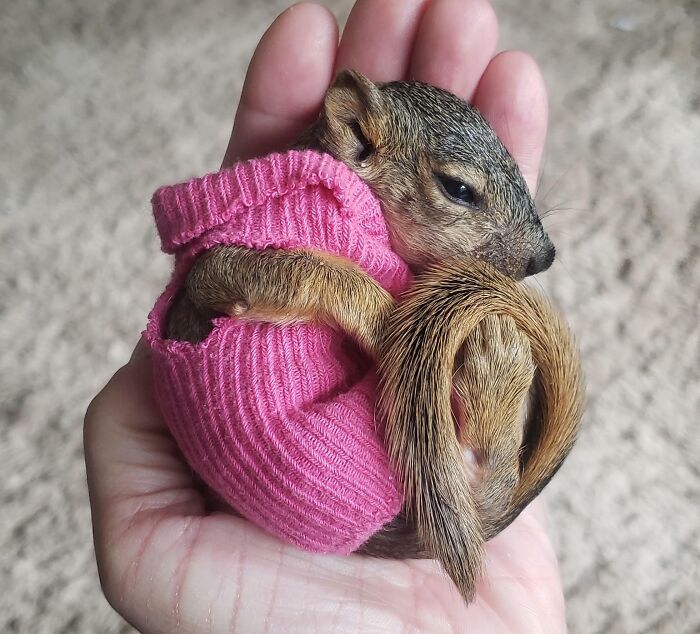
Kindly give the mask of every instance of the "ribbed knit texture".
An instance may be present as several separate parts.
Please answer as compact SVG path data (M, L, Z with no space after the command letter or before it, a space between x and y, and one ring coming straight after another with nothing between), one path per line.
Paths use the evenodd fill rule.
M350 553L399 512L402 498L375 425L374 410L377 379L373 367L352 342L330 327L311 325L280 326L219 318L210 337L197 345L163 339L164 319L191 263L202 250L221 244L236 244L258 249L311 247L351 259L394 295L405 289L411 278L406 266L391 249L380 206L368 187L345 165L322 153L292 151L249 161L190 182L157 190L152 202L163 250L176 256L174 278L154 307L144 334L153 354L157 400L169 427L188 463L216 492L246 518L285 541L314 552Z

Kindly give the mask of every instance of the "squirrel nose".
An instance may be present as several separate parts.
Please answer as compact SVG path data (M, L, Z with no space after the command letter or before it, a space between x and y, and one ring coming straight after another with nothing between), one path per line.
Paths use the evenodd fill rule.
M533 275L547 270L551 265L554 260L556 251L554 245L550 244L549 246L531 257L528 262L525 271L526 276Z

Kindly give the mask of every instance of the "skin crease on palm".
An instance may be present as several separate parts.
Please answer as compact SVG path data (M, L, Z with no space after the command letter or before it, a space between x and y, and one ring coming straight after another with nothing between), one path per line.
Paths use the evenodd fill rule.
M225 513L207 513L201 492L180 457L152 399L149 358L140 344L129 364L121 368L91 404L85 419L85 450L98 568L105 596L119 613L142 632L396 632L555 633L565 631L564 605L556 558L548 538L539 502L533 503L507 530L487 544L483 575L474 603L467 607L439 566L432 561L384 561L359 557L318 556L284 545L242 519ZM354 67L376 81L410 78L434 83L472 101L484 113L519 163L531 188L535 185L546 131L547 101L543 81L535 63L524 53L507 52L497 55L497 18L486 0L358 0L339 43L337 22L328 10L316 4L299 4L285 11L265 33L250 64L224 164L281 148L314 118L336 69Z

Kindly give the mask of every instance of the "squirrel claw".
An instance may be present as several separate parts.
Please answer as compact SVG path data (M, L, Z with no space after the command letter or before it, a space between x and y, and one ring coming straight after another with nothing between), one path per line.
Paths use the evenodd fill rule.
M235 302L231 307L229 311L230 316L235 317L240 317L247 313L250 308L249 304L242 300Z

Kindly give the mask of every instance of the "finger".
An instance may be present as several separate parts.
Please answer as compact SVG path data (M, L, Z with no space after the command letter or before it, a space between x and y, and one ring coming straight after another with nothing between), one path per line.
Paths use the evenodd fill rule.
M541 159L546 135L548 111L547 96L545 84L538 66L534 60L526 54L518 51L507 51L496 56L489 64L476 90L474 101L476 106L493 127L520 167L531 191L535 192Z
M165 543L166 553L158 552L160 566L168 566L181 555L180 549L172 547L187 524L179 518L192 520L205 514L202 496L193 487L190 471L182 461L152 398L151 361L146 347L141 342L136 348L129 363L120 369L90 405L85 418L84 445L88 485L92 515L95 551L102 588L111 604L131 623L143 628L148 618L162 622L162 615L172 613L172 606L168 604L163 592L151 592L144 616L143 597L147 596L152 585L140 575L139 568L147 562L146 550L156 538ZM160 631L151 627L140 631ZM173 631L168 626L162 631Z
M141 343L136 349L131 361L120 369L90 405L85 418L84 445L90 498L93 510L93 522L97 533L104 536L117 532L122 525L131 521L136 513L147 513L152 507L161 510L171 507L178 512L192 514L203 513L203 499L193 487L190 471L180 460L178 452L153 399L150 357Z
M139 362L141 359L150 358L150 351L146 343L142 337L138 342L131 354L130 358L130 362Z
M360 71L376 82L388 81L402 79L406 76L409 68L411 53L422 13L428 0L359 0L352 9L342 36L336 62L336 70L350 68Z
M258 156L290 144L317 114L331 79L338 40L338 28L334 17L328 9L312 3L302 3L288 9L280 15L261 38L248 69L231 136L223 164L228 166L237 160Z
M467 100L471 99L481 77L496 49L498 38L498 20L488 0L434 0L426 9L421 21L414 49L410 73L411 78L441 87Z

